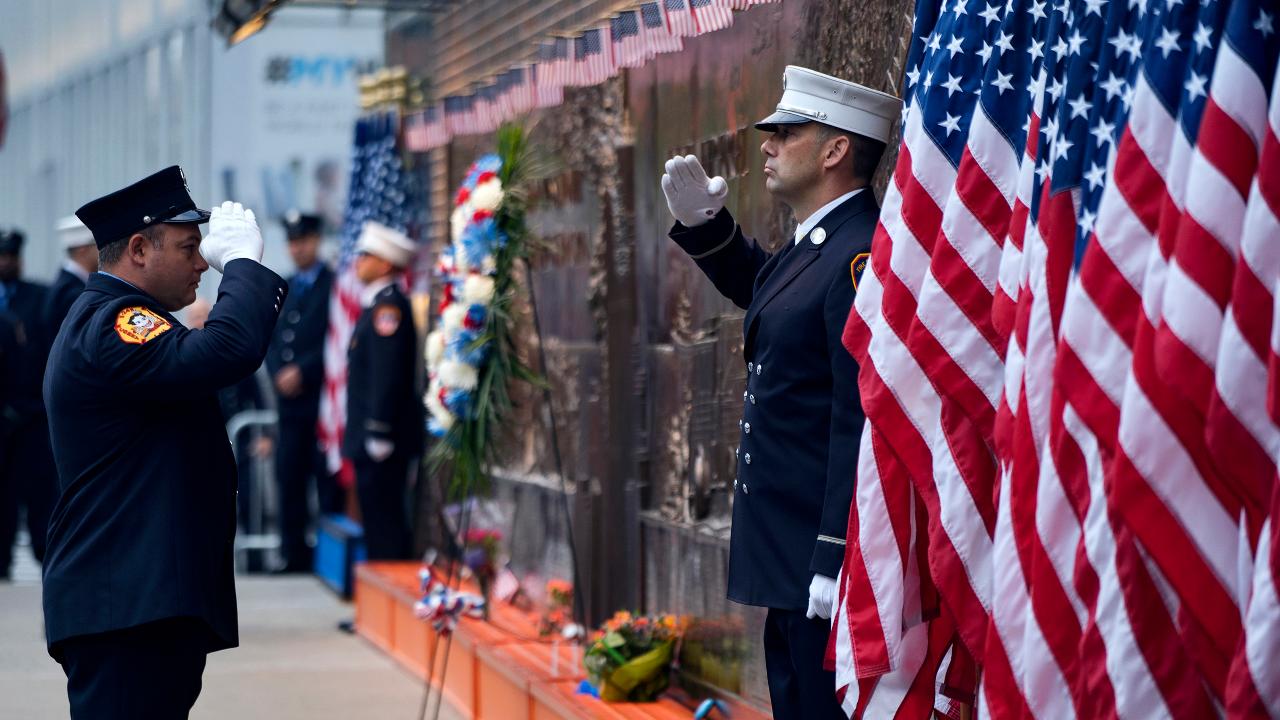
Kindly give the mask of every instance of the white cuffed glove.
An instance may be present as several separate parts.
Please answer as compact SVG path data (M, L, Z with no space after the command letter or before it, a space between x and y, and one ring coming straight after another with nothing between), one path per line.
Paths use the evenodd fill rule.
M666 162L661 184L670 212L675 219L688 228L703 225L714 217L724 205L728 185L722 177L709 178L695 155L674 157Z
M811 619L817 617L827 620L831 618L837 595L837 586L835 580L824 575L814 574L809 589L809 602L806 617Z
M200 252L210 266L221 273L231 260L243 258L260 262L263 254L263 240L253 212L244 208L241 204L228 201L212 209L208 233L200 245Z
M375 462L379 463L387 459L394 452L394 442L387 440L370 438L365 440L365 449L368 456Z

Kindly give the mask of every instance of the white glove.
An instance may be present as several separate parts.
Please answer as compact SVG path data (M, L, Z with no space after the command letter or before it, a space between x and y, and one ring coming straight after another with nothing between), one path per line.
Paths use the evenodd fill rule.
M837 594L836 580L823 575L815 574L812 579L809 589L809 602L806 617L811 619L817 617L830 621Z
M368 456L375 462L379 463L385 460L391 455L394 450L394 442L387 440L370 438L365 440L365 449Z
M727 183L720 176L709 178L695 155L682 156L676 156L666 162L661 184L670 212L675 219L687 227L695 227L704 224L714 217L724 205L727 192Z
M221 273L231 260L245 258L260 262L263 254L263 240L253 212L244 208L241 204L228 201L212 209L208 233L200 245L200 252L210 266Z

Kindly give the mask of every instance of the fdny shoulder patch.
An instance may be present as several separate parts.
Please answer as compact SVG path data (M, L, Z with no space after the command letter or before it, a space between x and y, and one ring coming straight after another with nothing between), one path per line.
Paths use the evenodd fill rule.
M859 279L865 269L870 256L870 252L866 252L857 254L853 259L850 268L853 287L856 292Z
M394 334L398 328L401 321L401 313L398 307L391 305L379 305L373 311L373 316L372 320L375 331L382 336L390 336Z
M171 324L166 320L146 307L136 306L122 309L117 316L115 327L116 332L123 342L130 344L144 344L164 333L171 329Z

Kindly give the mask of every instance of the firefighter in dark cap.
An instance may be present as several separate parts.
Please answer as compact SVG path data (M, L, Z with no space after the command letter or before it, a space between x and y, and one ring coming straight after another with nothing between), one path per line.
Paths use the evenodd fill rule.
M5 461L0 467L0 577L8 577L21 508L31 542L31 548L37 560L43 562L49 513L56 491L56 477L48 433L48 422L40 390L52 334L57 329L47 327L43 314L49 287L22 279L22 254L25 238L21 231L0 229L0 310L11 314L23 342L15 354L9 370L12 390L2 409L0 442L5 445L0 452Z
M308 486L315 486L322 512L335 512L341 509L337 490L328 473L316 438L320 398L324 383L324 345L328 327L330 292L334 274L319 257L323 226L320 216L295 212L286 214L284 221L289 253L298 271L288 280L290 289L266 359L266 365L278 398L279 425L275 461L280 513L281 549L285 560L280 572L306 572L311 570L311 550L306 541L307 528L311 518L308 502Z
M287 291L285 281L260 263L264 244L252 212L229 202L209 212L196 208L179 167L173 166L81 207L76 214L91 231L100 252L100 267L72 306L53 344L44 390L61 490L53 511L44 574L43 603L49 653L64 667L72 718L185 718L198 696L207 653L238 645L233 555L236 520L236 468L218 403L217 391L248 376L261 364ZM189 330L173 314L193 302L203 274L210 266L223 273L217 300L203 329ZM199 225L208 222L208 235L202 240Z

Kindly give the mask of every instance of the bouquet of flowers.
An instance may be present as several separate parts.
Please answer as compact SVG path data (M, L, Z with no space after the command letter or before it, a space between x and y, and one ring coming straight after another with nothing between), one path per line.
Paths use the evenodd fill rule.
M589 647L584 658L584 664L592 683L596 686L602 699L612 702L652 702L666 689L674 645L682 634L684 623L674 615L650 616L635 616L625 611L618 611L603 627Z
M561 632L567 625L572 617L573 587L571 583L560 579L552 579L546 583L546 594L547 600L546 607L539 620L539 635L545 637Z
M488 490L486 468L494 459L493 433L503 425L511 404L507 383L513 379L538 383L538 378L516 357L510 308L514 298L516 262L526 254L525 195L528 150L522 130L506 125L498 131L498 153L483 156L472 165L456 195L450 220L451 242L440 254L438 271L443 293L436 327L427 337L425 351L429 385L423 400L428 410L428 431L442 439L431 452L432 470L451 462L453 474L450 490L456 498Z
M503 535L496 529L469 529L463 539L463 564L477 580L486 603L483 617L488 618L488 602L492 589L493 580L497 573L499 546Z

